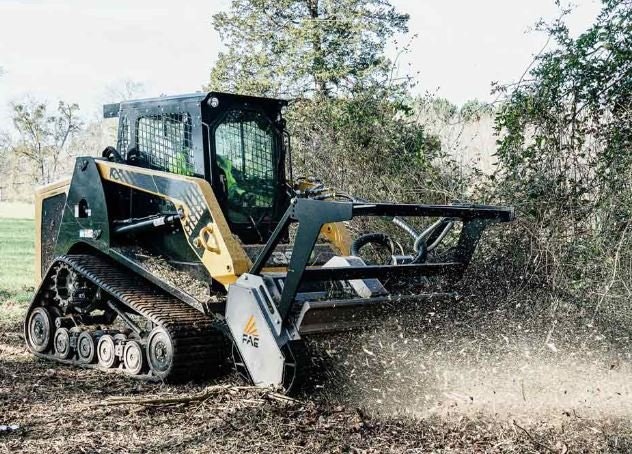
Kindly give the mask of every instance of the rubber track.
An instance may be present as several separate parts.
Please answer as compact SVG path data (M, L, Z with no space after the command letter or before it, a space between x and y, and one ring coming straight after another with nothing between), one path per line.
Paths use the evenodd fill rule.
M142 277L108 259L90 255L65 255L57 258L50 270L58 263L63 262L70 266L78 273L131 309L148 319L156 325L163 327L171 338L174 350L173 365L170 374L164 379L170 382L180 382L205 376L218 371L225 361L225 340L223 334L214 327L214 320L159 288ZM46 358L65 363L70 361L62 361L54 355L40 354ZM30 307L37 305L38 294Z

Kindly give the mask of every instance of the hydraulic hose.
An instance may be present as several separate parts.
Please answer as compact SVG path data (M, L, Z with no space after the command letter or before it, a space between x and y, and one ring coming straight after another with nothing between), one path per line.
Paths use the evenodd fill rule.
M389 249L391 253L391 255L394 254L394 243L388 235L381 233L370 233L368 234L362 235L353 241L350 249L351 255L360 257L359 253L361 248L370 243L379 244Z
M403 219L398 216L396 216L392 218L392 222L396 225L404 230L411 235L413 239L417 239L419 235L415 229Z
M414 250L416 254L412 263L422 263L426 260L428 253L434 249L444 238L452 228L454 224L452 220L444 218L439 219L420 234L407 222L399 216L391 218L393 223L408 233L414 240ZM390 249L393 255L395 252L395 247L392 239L388 235L380 233L369 233L361 236L354 240L351 247L351 254L355 256L359 256L359 250L368 243L374 243L379 244ZM337 193L337 195L347 198L353 202L367 203L365 199L355 198L345 193ZM426 241L432 238L432 242L429 246ZM439 228L442 228L441 232L434 236Z
M423 243L425 245L428 252L432 251L443 239L452 228L454 223L451 219L441 218L434 223L421 233L416 239L414 245L415 252L416 250L417 252ZM435 238L432 238L433 235L440 228L443 230ZM431 238L433 239L432 244L427 245L426 241Z

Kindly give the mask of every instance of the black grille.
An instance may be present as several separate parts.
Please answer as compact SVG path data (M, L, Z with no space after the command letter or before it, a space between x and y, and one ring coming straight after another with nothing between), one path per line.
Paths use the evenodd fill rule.
M127 153L130 143L130 133L129 120L126 116L122 116L119 120L119 125L117 143L117 148L120 154L125 157Z
M136 139L141 158L150 168L185 175L193 175L194 164L192 155L191 136L191 121L189 115L177 113L142 117L138 119Z

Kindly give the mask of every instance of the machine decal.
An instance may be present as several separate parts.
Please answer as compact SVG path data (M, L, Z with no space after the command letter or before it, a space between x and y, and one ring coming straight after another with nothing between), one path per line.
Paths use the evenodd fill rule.
M256 348L260 347L259 346L259 334L255 323L255 319L253 315L251 315L246 324L244 330L242 337L242 343L247 345L251 345Z
M204 197L200 189L196 184L186 181L163 177L159 175L149 175L144 173L131 171L124 169L110 168L110 178L114 181L119 181L142 190L159 194L169 194L172 198L184 203L188 210L187 217L183 223L183 228L191 243L198 237L202 228L213 222L212 217L209 212L204 201ZM204 251L195 251L200 256Z

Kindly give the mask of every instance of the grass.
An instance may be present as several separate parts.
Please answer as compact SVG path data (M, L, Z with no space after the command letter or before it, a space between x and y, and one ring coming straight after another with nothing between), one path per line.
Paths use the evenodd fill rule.
M32 220L6 219L0 218L0 321L15 318L21 315L26 303L30 300L34 287L34 224Z

